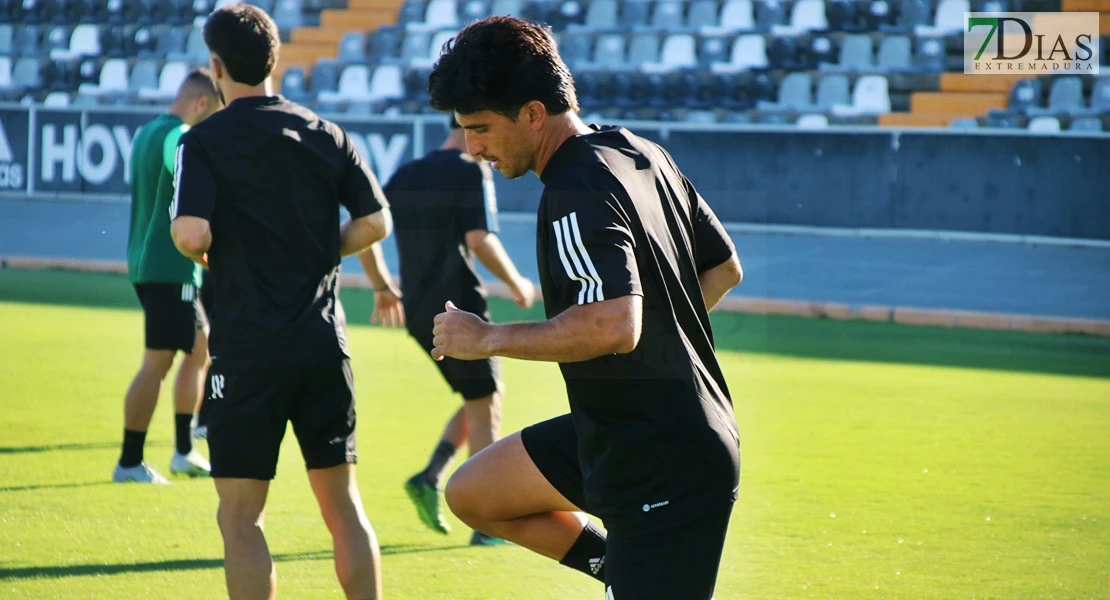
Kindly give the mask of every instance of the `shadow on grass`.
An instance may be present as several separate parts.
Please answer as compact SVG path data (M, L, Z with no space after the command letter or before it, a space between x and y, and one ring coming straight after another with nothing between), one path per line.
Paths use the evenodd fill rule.
M223 567L223 559L213 558L199 558L132 563L106 564L87 564L56 566L0 567L0 581L11 580L45 578L52 579L68 577L103 576L137 573L183 571L218 569ZM381 547L381 555L397 555L455 550L469 547L464 545L451 546L397 545L386 545ZM331 550L276 554L273 558L275 562L330 561L334 558Z
M906 325L883 322L849 321L727 313L717 313L713 318L717 349L820 359L916 364L1102 377L1110 377L1110 338L1079 335L1052 335ZM123 275L47 270L40 271L0 269L0 303L5 301L90 307L139 308L132 289ZM342 295L348 323L355 326L368 323L373 305L373 294L366 290L343 288ZM544 318L542 304L524 311L505 299L490 299L490 309L495 321L503 322L540 320Z
M0 493L9 492L17 492L60 489L66 489L92 487L112 484L112 482L106 480L93 482L74 483L49 484L20 486L0 487Z
M115 449L120 448L120 442L71 443L33 446L0 446L0 455L17 454L42 453L60 451L73 451ZM145 448L171 447L170 442L146 442Z

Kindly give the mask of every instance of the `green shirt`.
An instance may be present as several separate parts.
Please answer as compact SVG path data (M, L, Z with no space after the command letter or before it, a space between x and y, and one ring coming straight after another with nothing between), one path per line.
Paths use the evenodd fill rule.
M131 205L128 256L129 278L132 283L190 283L197 286L201 284L201 267L180 253L173 242L170 231L170 208L174 194L174 160L177 146L181 136L189 128L177 116L165 114L144 125L133 142L131 160Z

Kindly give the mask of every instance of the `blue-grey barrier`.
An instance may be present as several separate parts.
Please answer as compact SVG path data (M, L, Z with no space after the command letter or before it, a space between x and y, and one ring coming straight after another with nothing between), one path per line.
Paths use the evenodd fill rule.
M622 124L639 134L663 144L724 221L827 227L945 230L1100 239L1110 239L1110 136L1063 133L1049 136L1006 131L926 130L833 127L822 131L802 131L792 127L733 125L712 127L647 122ZM27 195L35 198L80 197L92 200L127 200L130 144L139 127L157 112L151 108L56 109L12 105L0 106L0 193ZM351 133L359 152L385 182L399 165L439 145L447 130L443 117L359 117L339 115L334 119ZM518 180L496 179L500 210L528 212L536 207L542 185L530 174Z

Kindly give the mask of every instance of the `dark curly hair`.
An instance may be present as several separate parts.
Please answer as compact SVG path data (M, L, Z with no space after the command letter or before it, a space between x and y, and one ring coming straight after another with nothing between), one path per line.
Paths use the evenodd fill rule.
M532 101L541 101L549 114L556 115L579 109L571 73L559 55L550 29L508 16L493 16L472 23L446 44L430 76L428 85L431 107L443 111L455 111L463 115L488 110L515 119L524 105Z

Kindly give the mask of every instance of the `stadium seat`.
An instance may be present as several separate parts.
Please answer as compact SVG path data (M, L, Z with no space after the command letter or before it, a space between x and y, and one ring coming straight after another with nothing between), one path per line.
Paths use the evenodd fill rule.
M1101 77L1095 81L1094 85L1091 92L1090 107L1090 112L1097 113L1110 113L1110 77Z
M829 29L825 11L825 4L823 0L799 0L793 5L789 25L780 25L772 27L772 32L781 35L796 35L810 31L821 31Z
M76 26L72 33L70 38L68 51L64 52L58 52L59 58L76 58L82 56L97 56L101 54L100 37L100 30L97 25L87 24L81 24Z
M778 0L755 0L754 11L757 30L764 32L769 32L775 27L786 24L786 14L784 4Z
M857 23L857 15L856 4L851 0L830 0L826 6L826 16L828 23L828 29L835 31L855 31L860 29Z
M585 22L586 14L586 10L579 0L562 0L554 12L550 17L550 21L555 29L566 29L573 26L582 26Z
M918 38L916 51L914 59L914 67L918 70L926 72L943 72L945 69L945 52L944 43L942 38L935 38L927 37L925 38Z
M724 5L721 11L719 25L720 29L726 32L746 32L755 31L756 27L753 4L751 0L728 0Z
M183 56L185 53L187 37L187 32L179 27L164 27L158 35L155 47L155 54L160 57L175 56Z
M779 69L792 70L799 69L797 40L792 36L777 36L772 38L770 43L766 49L766 53L769 64L772 68Z
M821 78L817 85L816 100L817 109L827 112L831 112L834 106L850 104L850 87L849 78L843 74L830 74Z
M48 94L44 99L42 103L43 107L48 108L65 108L70 106L70 97L68 93L63 91L55 91Z
M667 37L663 44L658 62L646 63L641 66L645 72L667 72L680 69L695 68L698 63L696 49L696 39L690 34L674 34Z
M403 63L409 63L415 60L427 58L431 40L429 33L422 31L407 31L405 34L401 49L401 58Z
M876 31L888 28L891 24L891 20L892 14L890 6L887 0L872 0L868 4L866 9L863 14L863 18L862 29L869 31Z
M850 116L886 114L891 111L889 91L889 83L886 77L881 75L866 75L859 78L855 84L852 95L852 103L848 106L839 105L832 108L833 114Z
M17 60L12 70L12 88L20 90L31 90L41 88L44 83L42 75L42 65L38 59L31 57L22 57Z
M140 98L155 100L170 100L175 96L177 91L187 74L189 69L188 65L183 62L177 61L170 61L164 65L160 74L157 88L140 88L139 93Z
M707 70L712 63L725 61L727 57L728 49L724 39L719 37L708 37L701 40L698 55L699 64Z
M786 75L780 85L778 91L778 98L776 102L761 101L757 103L757 109L767 111L803 111L811 109L813 105L812 79L808 72L794 72Z
M1042 87L1040 79L1030 79L1017 80L1011 88L1008 98L1008 106L1009 110L1019 112L1024 112L1041 107Z
M459 16L460 24L465 25L488 16L489 5L483 0L468 0L463 3L459 10Z
M570 31L564 34L558 46L560 55L566 63L572 70L579 65L589 63L591 50L592 37L587 33L581 33Z
M654 9L651 13L650 27L660 30L678 29L683 27L683 3L679 0L658 0L654 5Z
M102 50L102 54L107 57L129 57L129 53L125 52L124 26L119 25L109 25L100 29L100 45Z
M734 41L728 62L713 63L710 70L715 73L734 73L753 68L766 68L768 64L765 41L762 35L754 34L747 34L739 37Z
M448 28L459 28L457 0L431 0L427 5L422 22L410 22L405 25L406 30L414 30L435 31Z
M959 118L951 121L949 127L952 129L976 129L979 127L977 119L971 118Z
M852 34L844 37L840 49L837 64L823 64L819 66L822 70L845 71L865 71L872 70L874 66L873 59L873 47L871 37L863 34Z
M588 3L587 12L585 18L584 28L595 31L606 31L618 28L617 14L618 16L618 3L614 0L594 0Z
M816 35L810 38L809 45L802 52L801 62L804 68L811 70L819 70L821 64L830 64L834 62L837 56L836 49L831 38L826 35Z
M626 63L625 57L626 41L624 36L619 34L606 34L598 37L594 50L592 66L596 68L615 69L623 68Z
M931 10L931 6L929 0L902 0L899 13L896 22L884 28L884 30L902 32L913 31L918 27L928 26L932 15Z
M917 35L946 35L962 32L964 25L964 14L971 11L968 0L940 0L936 13L933 25L915 25L914 30Z
M149 59L146 59L137 61L131 71L129 82L129 89L132 95L138 95L140 89L144 88L153 88L157 87L159 71L159 67L156 61Z
M277 0L272 15L274 21L281 30L290 30L304 25L303 5L302 0Z
M1069 131L1087 133L1101 133L1103 130L1102 120L1096 117L1087 116L1074 119L1068 129Z
M340 40L337 51L337 59L341 62L364 62L367 60L365 39L362 32L352 31L344 34Z
M1044 134L1058 133L1061 129L1060 120L1053 116L1042 115L1032 118L1029 122L1027 128L1031 133Z
M718 6L715 0L695 0L691 3L687 17L686 26L689 28L698 30L716 28L719 22L718 13Z
M381 65L374 69L369 82L369 101L374 102L380 102L390 100L402 100L405 96L405 88L403 80L403 73L401 67L397 65Z
M554 27L552 21L556 11L555 0L526 0L521 11L520 18L535 23L542 24Z
M427 104L429 100L428 83L430 74L430 70L420 69L410 69L404 76L405 97L423 104Z
M282 95L291 100L299 102L309 96L307 83L303 70L299 67L290 67L282 75L281 91Z
M493 0L490 12L491 15L507 15L518 16L521 11L521 4L520 0Z
M275 0L249 0L248 3L259 8L260 8L269 14L273 14L276 3Z
M339 70L339 66L336 61L329 59L323 59L316 62L312 69L310 80L310 95L318 97L321 92L335 92L338 88Z
M392 59L398 57L400 37L400 33L396 25L383 25L369 35L368 52L370 60L379 61L385 59Z
M398 13L398 21L397 25L403 29L407 27L410 23L418 23L423 21L425 12L425 4L420 0L405 0Z
M1017 129L1021 127L1021 122L1019 117L1015 114L1005 112L991 111L988 115L988 126L992 128L1013 129Z
M823 130L829 128L829 121L827 116L823 114L805 114L798 117L795 122L795 126L804 130Z
M880 44L877 59L878 69L885 71L906 71L912 69L912 51L910 37L899 35L885 36Z
M208 62L208 50L203 38L203 31L201 27L193 27L189 31L183 52L166 53L166 57L170 60L181 61L193 64L204 64Z
M0 56L9 56L13 54L13 48L14 28L12 24L5 23L0 25Z
M117 58L106 61L100 71L98 84L89 84L83 83L78 87L78 92L83 95L99 96L109 94L125 94L129 91L128 64L126 60Z
M129 49L131 54L141 57L152 57L157 55L156 50L156 38L152 29L146 26L130 27L125 27L125 49Z
M26 25L20 26L16 25L13 34L13 54L24 56L32 56L37 55L41 52L42 31L38 25Z
M732 124L751 124L751 116L742 112L731 111L726 113L722 121L723 123Z
M972 10L976 12L981 12L990 14L1010 11L1009 2L1002 0L975 0L972 4Z
M760 101L772 101L776 99L777 91L777 86L774 78L769 74L765 72L756 72L751 77L748 82L747 98L753 107Z
M370 89L369 85L370 69L364 65L348 65L342 70L336 91L325 90L318 93L317 98L320 102L329 103L356 102L365 102L370 100Z
M1038 114L1069 114L1086 112L1086 107L1083 99L1082 80L1077 76L1057 77L1052 84L1049 94L1047 107L1043 109L1036 107L1029 107L1026 112L1031 116Z
M627 61L629 65L635 68L647 63L655 62L659 61L660 44L658 35L648 33L634 35L629 44Z
M431 68L438 59L445 44L457 35L457 31L452 30L448 31L440 31L433 36L424 52L422 57L414 58L408 61L409 66L420 68Z
M13 89L12 74L12 59L8 56L0 56L0 93L9 91Z
M650 2L647 0L625 0L621 10L620 25L625 28L632 28L646 26L648 23L650 8Z
M57 23L65 23L69 21L67 12L67 2L64 0L36 0L35 4L38 6L39 14L39 18L43 21L47 21Z
M67 26L61 25L50 28L44 37L43 41L42 50L53 59L56 51L58 54L57 59L63 59L68 58L68 48L69 50L71 31Z

